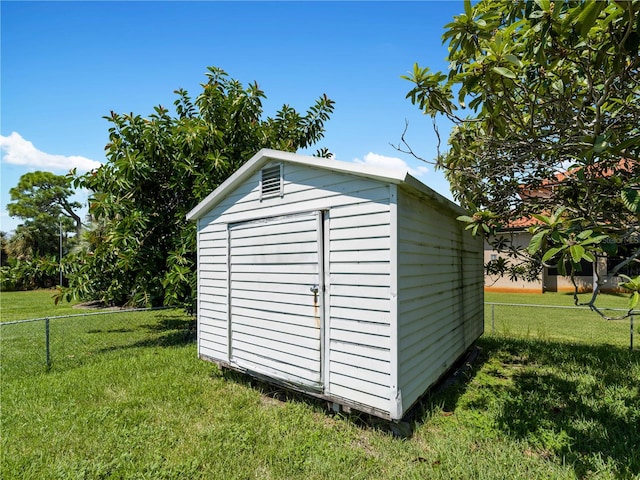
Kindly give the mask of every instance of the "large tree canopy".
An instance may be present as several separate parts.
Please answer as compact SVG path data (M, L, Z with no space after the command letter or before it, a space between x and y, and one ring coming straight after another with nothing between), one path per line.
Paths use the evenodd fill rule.
M7 205L9 214L24 220L8 242L7 249L12 258L23 260L46 256L58 256L60 227L66 232L80 233L82 225L80 216L75 212L82 204L69 199L74 193L72 186L73 177L43 171L28 172L21 176L16 186L10 189L11 202Z
M449 42L449 73L433 72L417 65L407 79L415 84L406 97L432 117L443 115L454 123L447 151L439 155L435 163L445 171L455 197L475 214L465 219L473 231L495 239L494 246L517 257L527 253L534 272L541 264L552 265L573 276L583 260L592 261L599 255L615 253L617 243L629 243L638 238L640 160L640 1L481 1L473 5L466 0L464 11L445 27L444 42ZM519 251L494 234L522 218L535 218L537 223L528 251ZM639 249L629 252L621 266L638 260ZM510 265L520 268L511 275L524 272L520 263L503 263L504 274ZM589 304L593 309L598 290L606 279L601 278ZM626 283L638 299L638 284Z
M82 204L71 200L74 193L72 187L73 175L58 175L44 171L36 171L21 175L17 185L10 190L11 202L7 204L10 215L20 217L23 221L11 236L2 238L2 260L0 267L0 286L3 290L26 289L49 287L60 282L61 263L60 255L74 243L82 226L80 217L76 211ZM75 233L70 242L66 237L71 232Z
M69 199L75 193L72 187L72 176L57 175L46 171L36 171L22 175L17 185L9 190L11 201L7 206L9 214L20 218L27 222L50 221L57 224L61 219L66 218L73 222L76 233L80 232L82 225L81 218L75 211L83 205Z
M106 118L111 124L106 152L107 161L102 167L79 178L76 184L93 192L89 203L94 226L85 235L83 262L73 280L69 294L99 299L114 304L159 305L163 303L193 305L196 291L195 268L195 226L185 220L186 213L259 150L266 147L291 151L311 146L324 136L324 124L333 110L333 101L323 94L304 115L285 104L273 117L263 118L262 100L266 97L255 82L245 87L218 68L209 68L201 94L193 102L185 90L176 91L175 116L161 105L147 118L132 114L121 115L113 112Z

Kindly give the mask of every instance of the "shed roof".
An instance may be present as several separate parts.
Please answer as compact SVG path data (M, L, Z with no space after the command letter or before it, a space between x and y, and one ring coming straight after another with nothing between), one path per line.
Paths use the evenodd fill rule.
M242 183L263 167L268 162L279 161L333 171L380 181L384 183L395 184L401 188L433 202L457 215L466 213L462 208L438 193L411 175L407 172L389 170L368 165L310 156L270 149L263 149L258 152L217 188L187 214L187 220L196 220L202 217L233 191Z

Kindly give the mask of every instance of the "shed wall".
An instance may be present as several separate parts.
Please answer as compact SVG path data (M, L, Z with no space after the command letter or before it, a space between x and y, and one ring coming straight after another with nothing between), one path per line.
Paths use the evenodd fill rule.
M329 310L329 392L334 395L365 404L389 412L391 361L391 324L390 275L392 267L390 251L390 241L389 186L384 185L385 203L373 202L333 207L329 213Z
M229 303L234 318L230 328L233 341L231 347L231 361L239 365L294 384L304 385L315 390L322 385L321 345L322 329L318 297L310 288L319 282L322 258L321 253L321 213L307 213L240 223L230 226L229 255L230 288Z
M229 362L229 314L234 322L234 311L229 312L228 270L229 260L228 225L249 220L275 217L299 212L326 211L324 253L328 258L325 280L327 292L324 296L325 328L325 393L389 412L390 342L390 282L391 266L390 243L390 186L384 183L322 169L284 163L284 196L259 200L259 170L198 221L199 302L198 307L199 354L215 360ZM283 303L282 315L292 314L295 309Z
M438 207L402 191L398 194L398 303L398 340L399 386L401 390L403 409L407 409L424 393L483 332L483 281L482 242L464 231L464 225L455 219L455 214L438 211Z

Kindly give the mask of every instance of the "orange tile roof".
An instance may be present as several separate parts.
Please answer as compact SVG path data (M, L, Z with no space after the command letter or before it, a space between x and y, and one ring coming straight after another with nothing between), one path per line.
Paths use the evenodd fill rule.
M532 226L541 224L542 222L535 218L528 216L526 217L522 217L511 221L507 224L507 228L511 229L526 228Z
M540 187L533 189L526 189L524 185L521 186L520 198L550 198L553 194L553 187L559 184L568 178L574 177L582 167L578 167L564 172L559 172L555 174L555 180L543 180ZM618 163L616 169L609 168L602 172L603 177L609 177L619 170L623 170L632 171L640 166L636 160L630 159L621 159ZM512 229L521 229L541 224L542 222L530 216L526 216L510 221L505 228Z

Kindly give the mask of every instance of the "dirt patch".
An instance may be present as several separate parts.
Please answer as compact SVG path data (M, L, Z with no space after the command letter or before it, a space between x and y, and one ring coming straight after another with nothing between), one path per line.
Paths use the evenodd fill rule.
M105 311L115 311L130 310L130 307L111 307L98 300L92 301L84 302L73 305L73 308L82 309L96 310Z

